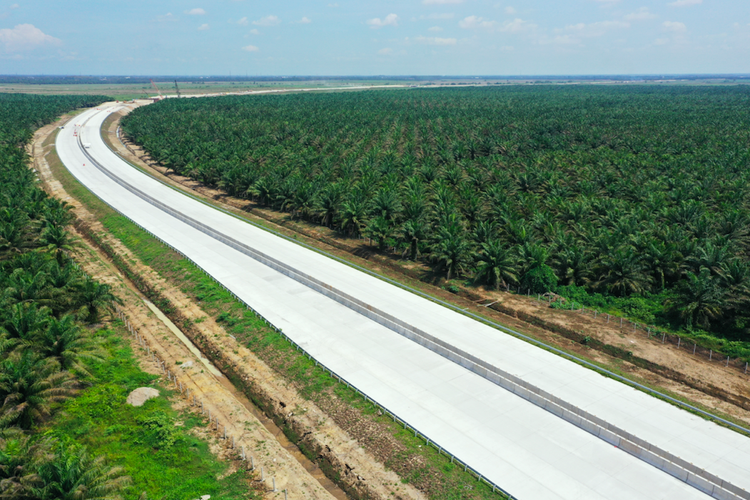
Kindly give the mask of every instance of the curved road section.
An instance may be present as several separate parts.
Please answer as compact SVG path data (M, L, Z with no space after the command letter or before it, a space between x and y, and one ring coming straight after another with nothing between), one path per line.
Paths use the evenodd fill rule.
M572 500L750 498L750 439L446 308L265 231L190 198L136 170L107 148L100 135L101 123L118 105L105 105L77 116L57 135L57 151L64 164L79 181L114 208L183 253L326 366L497 485L521 500L560 499Z

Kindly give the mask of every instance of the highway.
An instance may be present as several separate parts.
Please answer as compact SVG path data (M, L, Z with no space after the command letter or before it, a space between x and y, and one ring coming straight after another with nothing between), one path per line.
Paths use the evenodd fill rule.
M55 145L62 162L82 184L123 214L186 255L318 360L513 496L520 499L705 499L707 491L717 498L750 498L740 490L750 490L750 439L448 309L253 226L188 197L136 170L107 148L100 136L101 123L119 105L107 104L78 115L60 131Z

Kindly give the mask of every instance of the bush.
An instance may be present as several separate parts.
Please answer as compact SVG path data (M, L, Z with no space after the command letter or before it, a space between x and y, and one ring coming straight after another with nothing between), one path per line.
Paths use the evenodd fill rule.
M538 294L556 290L558 280L553 270L548 265L542 265L532 269L524 275L521 281L522 292L524 290L530 289L531 293Z

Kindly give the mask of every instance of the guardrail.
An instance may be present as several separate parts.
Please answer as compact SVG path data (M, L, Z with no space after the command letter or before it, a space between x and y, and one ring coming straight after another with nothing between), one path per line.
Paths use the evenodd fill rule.
M477 314L432 296L420 290L404 284L317 248L304 242L300 241L239 216L232 212L223 208L208 204L198 197L175 188L158 179L153 178L158 182L196 201L260 229L322 255L357 270L445 307L453 311L471 318L544 349L592 370L675 405L723 425L733 430L750 436L750 429L744 427L646 386L597 365L586 360L495 322ZM120 154L110 149L115 154Z
M394 317L281 262L173 209L127 183L96 162L81 145L81 150L99 170L126 189L151 204L194 228L236 250L321 293L355 311L420 344L523 398L642 460L716 498L750 498L746 491L682 459L643 440L492 365ZM679 402L684 406L700 411L692 406ZM745 428L737 426L741 430L748 432ZM232 293L237 300L244 302Z
M371 398L362 390L328 367L318 361L307 351L295 342L279 328L225 286L220 281L182 252L132 219L92 191L95 196L112 209L158 241L180 255L213 280L226 291L231 294L233 298L244 305L293 346L296 350L300 351L311 360L338 381L344 384L363 397L365 401L371 403L406 429L414 432L414 436L425 440L426 445L432 447L442 454L450 458L451 463L456 463L464 467L464 471L472 474L477 477L477 480L485 483L492 488L492 492L499 492L511 500L518 500L518 499L455 455L449 452L447 448L439 444L433 439L420 432L412 425L382 404ZM94 166L114 180L113 174L100 165L82 146L79 133L78 141L82 152Z

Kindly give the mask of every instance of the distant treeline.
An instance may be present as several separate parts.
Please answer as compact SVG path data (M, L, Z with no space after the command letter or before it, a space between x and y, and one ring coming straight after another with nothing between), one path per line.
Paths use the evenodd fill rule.
M52 85L57 84L149 84L152 78L156 83L177 81L204 82L273 82L296 81L300 82L313 81L379 81L412 81L416 82L437 81L464 81L473 79L545 82L554 81L588 81L599 80L622 81L655 81L668 79L691 80L723 80L750 81L750 75L717 74L715 75L558 75L534 76L515 75L511 76L495 75L457 75L453 76L423 75L419 76L411 75L339 76L255 76L226 75L206 76L177 75L169 76L138 76L116 75L100 76L90 75L0 75L0 84Z

